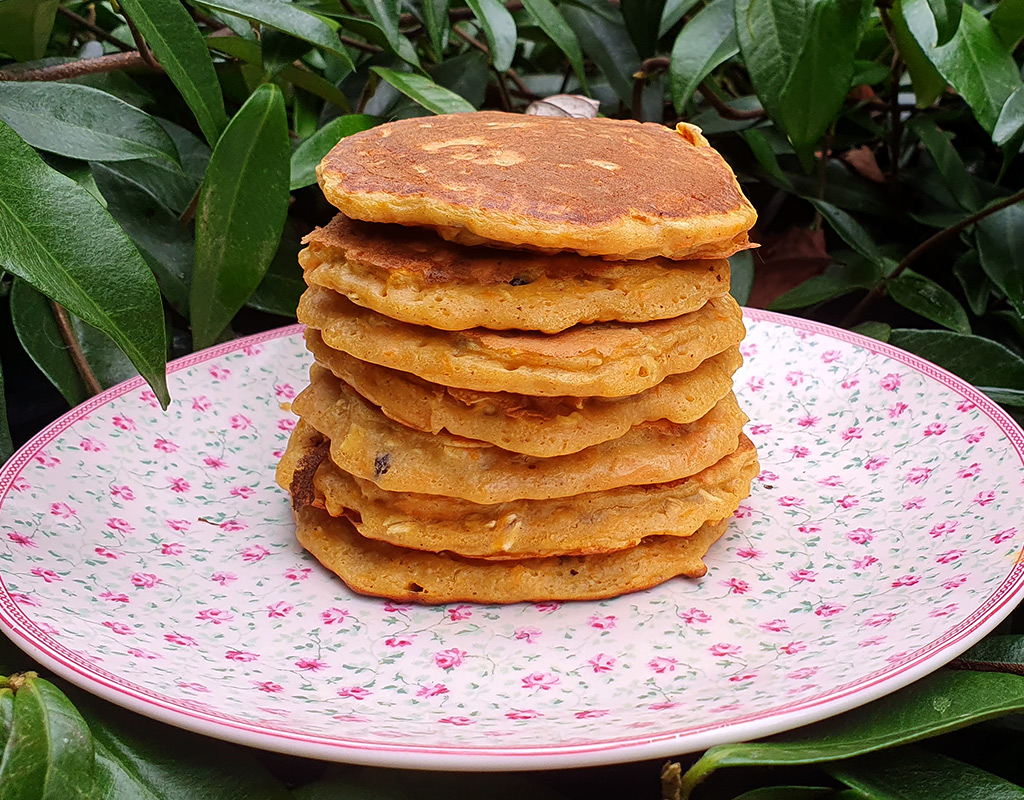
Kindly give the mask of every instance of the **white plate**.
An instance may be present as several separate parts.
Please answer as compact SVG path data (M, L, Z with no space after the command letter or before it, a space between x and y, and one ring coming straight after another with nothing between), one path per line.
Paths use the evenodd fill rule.
M769 734L824 718L889 693L947 662L992 629L1021 598L1024 438L1019 428L987 397L931 364L877 342L815 323L748 310L747 362L736 381L764 469L726 538L711 551L704 580L672 580L653 590L602 602L534 605L415 607L355 596L295 544L286 496L274 485L273 468L293 424L288 402L305 383L307 360L298 327L270 332L190 356L171 365L172 406L166 415L140 380L121 385L75 409L29 442L0 473L0 624L16 643L56 673L101 696L151 717L227 740L312 757L388 766L465 770L561 768L660 757Z

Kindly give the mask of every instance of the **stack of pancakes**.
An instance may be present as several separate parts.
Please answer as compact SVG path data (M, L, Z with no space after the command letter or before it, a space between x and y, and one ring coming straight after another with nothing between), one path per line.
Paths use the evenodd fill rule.
M292 493L300 542L356 592L428 603L459 601L501 602L602 598L646 588L678 575L704 575L703 554L722 533L759 467L731 386L744 333L740 309L729 294L728 255L746 247L755 215L727 165L695 129L602 119L581 120L482 112L393 122L342 140L317 171L325 197L343 213L308 236L300 260L308 287L297 310L314 360L310 384L292 404L300 419L278 470L278 482Z

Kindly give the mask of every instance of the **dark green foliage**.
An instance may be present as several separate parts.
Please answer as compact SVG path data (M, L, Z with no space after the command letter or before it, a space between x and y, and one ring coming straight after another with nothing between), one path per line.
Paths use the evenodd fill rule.
M1024 407L1024 134L1024 1L882 0L465 0L123 0L113 3L0 0L0 293L13 333L3 344L4 366L33 363L71 405L139 371L166 403L165 360L234 334L291 320L303 282L296 260L300 237L332 215L315 186L315 165L339 139L391 119L492 108L523 112L530 102L558 93L583 93L599 101L601 115L666 123L693 122L726 155L762 216L756 235L764 242L813 228L822 243L820 274L763 290L768 247L732 257L733 295L837 324L918 353L966 379L1012 410ZM1021 709L1021 673L1024 648L1016 637L989 638L965 656L961 666L990 672L943 672L863 709L760 743L726 745L710 750L683 779L687 791L716 767L747 765L714 776L695 796L772 800L1020 796L1018 715L956 733L952 730ZM284 771L303 776L287 787L264 766L268 757L176 732L75 693L70 702L53 684L31 677L13 689L0 682L0 797L180 798L593 797L602 780L484 777L333 768L294 759ZM0 374L0 460L12 451ZM996 753L964 743L993 729L1001 739ZM3 669L33 666L19 652L2 650ZM656 765L635 767L656 784ZM130 33L127 14L145 47Z

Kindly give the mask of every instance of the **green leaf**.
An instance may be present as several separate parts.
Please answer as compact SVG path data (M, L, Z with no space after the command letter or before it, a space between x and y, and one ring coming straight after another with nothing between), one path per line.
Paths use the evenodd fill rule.
M3 0L0 4L0 50L8 52L15 60L22 62L41 58L44 54L53 28L59 0Z
M877 265L868 261L859 261L849 264L832 264L820 275L812 277L784 294L768 305L769 309L778 311L804 307L843 296L859 289L868 289L875 285L881 274Z
M430 76L436 84L464 98L475 108L479 108L484 102L488 85L494 75L487 58L480 50L472 49L447 59L432 69Z
M418 70L422 72L422 68L415 48L406 36L390 37L384 29L373 20L343 15L335 15L346 29L362 37L368 41L398 56Z
M200 0L195 0L192 4L254 21L299 38L338 56L350 71L354 66L349 53L339 39L337 30L333 23L321 16L305 11L301 6L280 0Z
M953 295L941 285L910 269L906 269L893 281L888 285L889 294L900 305L930 320L960 333L969 334L971 330L967 313Z
M867 754L884 748L916 741L1024 709L1024 677L1004 674L940 671L882 699L832 718L759 742L721 745L710 748L684 776L682 800L688 798L692 789L716 769L729 766L760 766L822 763ZM953 333L935 332L948 337L976 338Z
M10 294L10 311L14 330L23 348L39 369L61 393L70 406L76 406L88 398L89 394L69 354L52 311L49 300L24 280L15 279Z
M91 800L94 776L94 753L91 733L85 721L68 699L51 682L29 675L15 692L11 732L0 762L0 788L4 800Z
M987 310L993 286L991 281L981 268L980 261L977 251L972 249L966 252L955 261L953 267L953 272L962 288L969 307L974 314L980 316L984 315Z
M935 102L945 89L947 82L938 72L908 28L901 6L901 0L894 0L893 9L890 16L898 49L910 75L918 108L927 108Z
M1024 391L1024 359L1000 343L980 336L933 330L893 329L890 343L916 354L946 369L993 396L1000 390Z
M2 365L0 365L0 464L5 463L14 454L14 448L9 428L6 407L6 398L4 388L4 380L3 376ZM2 698L0 698L0 705L2 705ZM4 739L0 739L1 746Z
M860 791L874 800L962 800L966 798L983 798L987 800L1023 800L1024 789L1004 779L971 765L944 755L916 747L902 747L894 750L842 761L824 766L825 771L841 782Z
M362 767L345 770L341 776L311 783L294 791L294 800L450 800L454 798L484 798L491 800L568 800L567 796L527 773L495 775L447 772L432 772Z
M962 15L963 0L927 0L928 4L937 33L937 39L936 44L941 46L949 42L958 29Z
M749 299L755 276L753 255L749 249L738 253L729 258L731 275L730 280L730 292L735 300L742 305L746 304Z
M188 303L194 256L194 241L191 226L182 224L177 215L165 207L150 194L102 165L94 165L94 173L99 187L106 199L108 211L132 240L151 268L161 292L175 311L188 319Z
M558 9L548 0L524 0L524 7L544 32L566 56L576 75L585 93L589 94L589 89L585 71L583 56L577 37Z
M851 87L856 53L871 4L863 0L813 0L813 10L802 51L794 63L776 104L776 118L785 130L799 155L807 163L812 149L836 118Z
M354 133L371 128L380 121L375 117L362 114L353 114L338 117L330 121L301 144L292 154L290 162L290 189L294 190L317 183L315 168L331 149L342 139Z
M1008 98L1001 109L992 133L993 142L1000 147L1008 144L1019 136L1024 130L1024 86L1019 86Z
M499 0L465 0L482 27L490 48L492 64L498 72L503 73L510 68L516 51L517 31L515 21L511 14Z
M9 738L13 721L14 705L14 697L13 690L5 685L0 691L0 750L4 749ZM2 383L2 375L0 375L0 383ZM5 458L9 458L9 453Z
M891 334L891 326L885 323L874 321L866 321L855 326L851 329L855 332L883 342L888 342Z
M165 374L165 339L162 304L156 283L145 261L110 215L80 186L45 165L36 153L7 126L0 122L0 268L23 279L85 321L109 335L128 356L165 406L169 402Z
M449 40L450 33L449 16L449 0L421 0L422 18L437 61L441 62Z
M1024 37L1024 0L1000 0L989 18L990 25L998 37L1011 53Z
M647 58L655 54L658 42L660 24L666 0L621 0L620 7L626 28L641 58Z
M742 56L758 96L773 118L778 119L784 86L793 72L812 26L813 0L735 0L736 34Z
M173 141L152 117L111 95L91 87L53 82L25 82L3 81L0 85L0 119L7 123L27 142L37 148L73 158L92 161L114 161L151 157L164 159L177 165L179 158Z
M370 68L390 85L423 107L436 114L459 113L472 112L476 110L469 102L460 96L438 85L428 78L418 75L400 72L381 67Z
M1018 314L1024 315L1024 204L1018 203L994 213L979 221L976 226L976 239L981 266L996 287L1003 292Z
M202 34L179 0L122 0L121 5L139 29L159 62L175 85L193 113L207 141L214 146L227 123L221 88Z
M902 9L908 28L926 55L946 81L963 97L984 129L992 134L1000 112L1011 93L1022 84L1020 75L1012 56L996 35L982 14L969 5L964 4L960 26L952 39L943 46L935 46L937 34L927 0L902 0Z
M260 284L247 301L247 306L269 313L294 319L300 296L306 287L297 259L300 243L286 232L264 277Z
M174 728L75 693L74 698L93 734L96 753L96 791L91 800L293 800L291 795L248 750Z
M961 207L969 211L976 211L981 207L982 201L976 182L967 169L947 135L937 127L934 118L921 116L911 121L909 126L927 148L935 163L944 184Z
M714 0L681 28L673 46L670 59L669 80L671 94L676 111L681 114L699 84L718 66L739 52L736 36L733 0Z
M891 261L884 256L868 232L850 215L836 206L824 201L811 199L810 201L839 236L856 252L881 268L883 273L888 271L888 267Z
M833 789L822 787L790 786L774 786L755 789L737 796L732 800L833 800L837 792Z
M701 0L667 0L664 6L658 34L659 38L664 36L682 19L685 14L698 4Z
M762 129L752 128L742 132L741 134L758 162L778 183L792 192L793 188L789 178L783 171L771 142Z
M376 23L384 32L388 39L394 41L400 36L399 29L399 20L401 12L401 5L400 0L365 0L364 4L367 10Z
M997 671L1004 670L1007 665L1024 665L1024 635L990 635L961 655L958 660L967 663L972 670L983 669L987 667Z
M584 52L595 64L609 83L621 102L629 106L632 100L633 84L633 74L640 69L640 58L621 21L613 21L591 9L563 3L559 10L575 32Z
M333 103L345 111L350 110L350 105L346 96L332 83L316 73L290 65L282 68L277 74L277 79L282 82L293 84ZM224 36L207 38L206 42L209 49L225 54L257 67L263 72L262 52L259 44L239 37Z
M190 303L193 342L197 349L212 345L262 279L277 248L287 214L289 190L289 149L287 119L283 95L276 86L267 84L258 88L235 115L215 147L202 188L196 216L195 258Z

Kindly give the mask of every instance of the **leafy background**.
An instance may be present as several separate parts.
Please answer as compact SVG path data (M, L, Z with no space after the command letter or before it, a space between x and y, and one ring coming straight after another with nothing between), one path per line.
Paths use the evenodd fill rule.
M697 124L730 161L761 216L754 236L762 248L733 258L733 292L741 301L842 325L919 353L976 384L1021 420L1024 409L1024 159L1024 86L1021 75L1024 0L530 0L131 0L61 4L56 0L0 0L0 364L0 456L88 396L139 372L165 403L164 361L219 341L290 321L303 284L295 260L300 236L333 214L315 187L314 166L338 139L390 119L483 108L560 113L543 98L564 93L591 97L606 116ZM441 798L457 793L500 798L620 797L865 798L1024 798L1024 768L1019 757L1024 703L1024 642L1013 619L953 666L865 709L761 743L722 746L684 760L528 775L435 775L324 764L221 745L133 715L33 672L30 660L4 641L0 650L0 761L0 798Z

